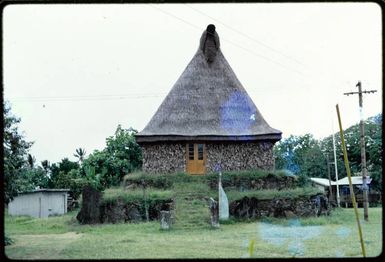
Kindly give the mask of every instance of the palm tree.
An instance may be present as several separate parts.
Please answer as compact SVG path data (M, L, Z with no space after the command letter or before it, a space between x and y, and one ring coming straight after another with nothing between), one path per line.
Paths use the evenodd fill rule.
M86 153L85 149L81 148L77 148L79 149L76 149L76 154L73 155L78 158L80 163L82 163L84 159L84 157Z

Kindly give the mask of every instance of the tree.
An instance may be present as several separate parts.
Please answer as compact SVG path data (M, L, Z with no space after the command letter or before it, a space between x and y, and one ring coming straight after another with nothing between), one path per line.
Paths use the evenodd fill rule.
M12 115L10 106L7 102L3 105L4 129L3 139L4 167L4 188L5 202L9 203L17 193L21 191L23 182L23 178L22 169L26 164L26 155L33 143L25 141L24 136L20 132L17 125L21 120L13 115Z
M49 178L51 177L50 170L50 162L47 160L43 160L42 162L41 160L41 165L44 171L45 175Z
M368 174L373 180L371 184L371 188L382 191L382 176L381 178L382 170L382 114L377 115L369 118L364 121L365 129L365 143ZM352 173L353 174L361 174L361 162L360 137L359 124L356 124L344 130L345 141L346 145L349 163ZM344 177L347 175L345 170L341 146L341 141L339 132L335 133L337 162L339 177ZM321 141L321 146L323 151L329 153L330 157L333 155L332 136L329 136Z
M82 163L84 159L86 153L85 149L80 148L76 149L76 153L73 155L78 158L80 163Z
M35 157L34 157L30 154L28 154L27 161L31 169L35 168L34 167L34 165L36 161Z
M24 182L26 186L25 187L23 191L25 191L42 188L48 188L49 186L49 178L43 168L39 166L40 167L24 169L23 171L24 173Z
M116 130L114 136L111 136L106 139L106 147L101 151L95 150L88 158L83 161L82 170L83 168L82 174L85 174L84 167L87 166L95 168L95 173L101 175L100 182L103 187L106 187L118 185L126 174L141 168L142 162L142 153L139 145L137 144L134 136L137 131L131 128L127 129L124 129L119 125Z
M276 162L276 169L287 169L298 175L314 177L328 178L326 156L329 155L329 162L334 163L333 140L331 135L319 141L315 139L309 134L302 136L292 136L282 140L274 146L274 154ZM368 173L372 179L371 188L382 191L382 127L382 113L364 121L365 130L366 153ZM344 131L349 163L352 174L360 174L361 170L361 160L359 124L355 124ZM340 135L338 131L335 135L337 163L339 178L347 177L342 152ZM334 167L331 176L334 181Z
M64 182L62 181L67 181L69 180L68 175L71 171L72 170L78 170L80 166L77 162L70 161L68 158L63 158L59 163L55 164L55 163L51 165L51 181L52 179L51 186L53 188L62 188L69 184Z
M321 149L318 141L310 134L306 134L302 136L294 136L292 135L286 139L282 140L274 146L274 154L276 162L276 169L286 169L292 172L297 175L301 174L310 177L316 176L319 177L327 177L327 171L326 160Z

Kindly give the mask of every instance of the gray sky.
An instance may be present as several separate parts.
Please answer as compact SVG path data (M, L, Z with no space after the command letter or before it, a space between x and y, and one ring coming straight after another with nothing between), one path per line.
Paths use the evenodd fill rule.
M341 3L267 4L239 4L89 5L15 5L6 7L3 14L4 82L4 98L11 102L12 112L22 119L20 127L28 141L36 141L30 152L40 161L46 159L56 163L66 156L73 161L75 149L81 147L86 149L87 155L96 149L104 149L106 137L113 135L119 123L124 128L132 127L141 131L148 122L198 49L199 39L206 26L211 23L215 24L221 41L221 50L241 82L270 126L283 131L283 137L312 133L317 139L332 134L332 121L335 133L338 129L334 104L339 103L344 128L359 122L358 96L343 96L344 92L357 91L356 82L361 79L363 89L378 89L376 94L364 95L364 116L368 117L382 112L382 66L381 8L375 3Z

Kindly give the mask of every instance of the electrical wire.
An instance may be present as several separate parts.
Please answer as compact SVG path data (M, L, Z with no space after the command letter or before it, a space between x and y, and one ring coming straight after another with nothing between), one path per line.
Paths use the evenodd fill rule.
M232 31L237 33L260 45L266 48L283 56L297 63L298 64L303 66L306 67L303 63L296 59L291 56L287 55L281 51L270 46L266 44L261 41L254 38L232 27L213 17L208 15L205 13L187 4L184 5L202 15L207 17L215 21L216 21L226 27Z
M275 64L285 69L296 73L306 77L306 75L299 71L286 66L263 55L257 53L234 42L222 37L221 36L221 40L223 40L253 55ZM165 14L166 14L187 24L201 31L205 30L204 29L189 22L175 15L155 6L151 4L148 5L158 10Z

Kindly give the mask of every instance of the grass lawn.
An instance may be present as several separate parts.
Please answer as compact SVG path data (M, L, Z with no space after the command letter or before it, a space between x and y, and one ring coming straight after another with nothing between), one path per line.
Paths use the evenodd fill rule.
M5 214L5 232L15 241L12 245L4 247L8 258L17 259L105 259L120 258L124 259L159 258L246 258L251 256L261 258L288 257L361 257L361 249L353 209L335 209L329 217L307 218L297 220L277 219L262 220L251 222L235 222L231 221L221 225L220 229L212 230L204 223L194 228L192 225L176 226L171 231L161 231L159 222L154 222L135 224L125 224L79 225L75 218L77 212L72 212L60 217L52 217L45 219L36 219L28 217L12 217ZM382 251L382 208L369 208L369 222L361 221L364 237L367 256L378 256ZM192 204L203 207L204 203L199 201ZM360 220L364 217L360 208Z

